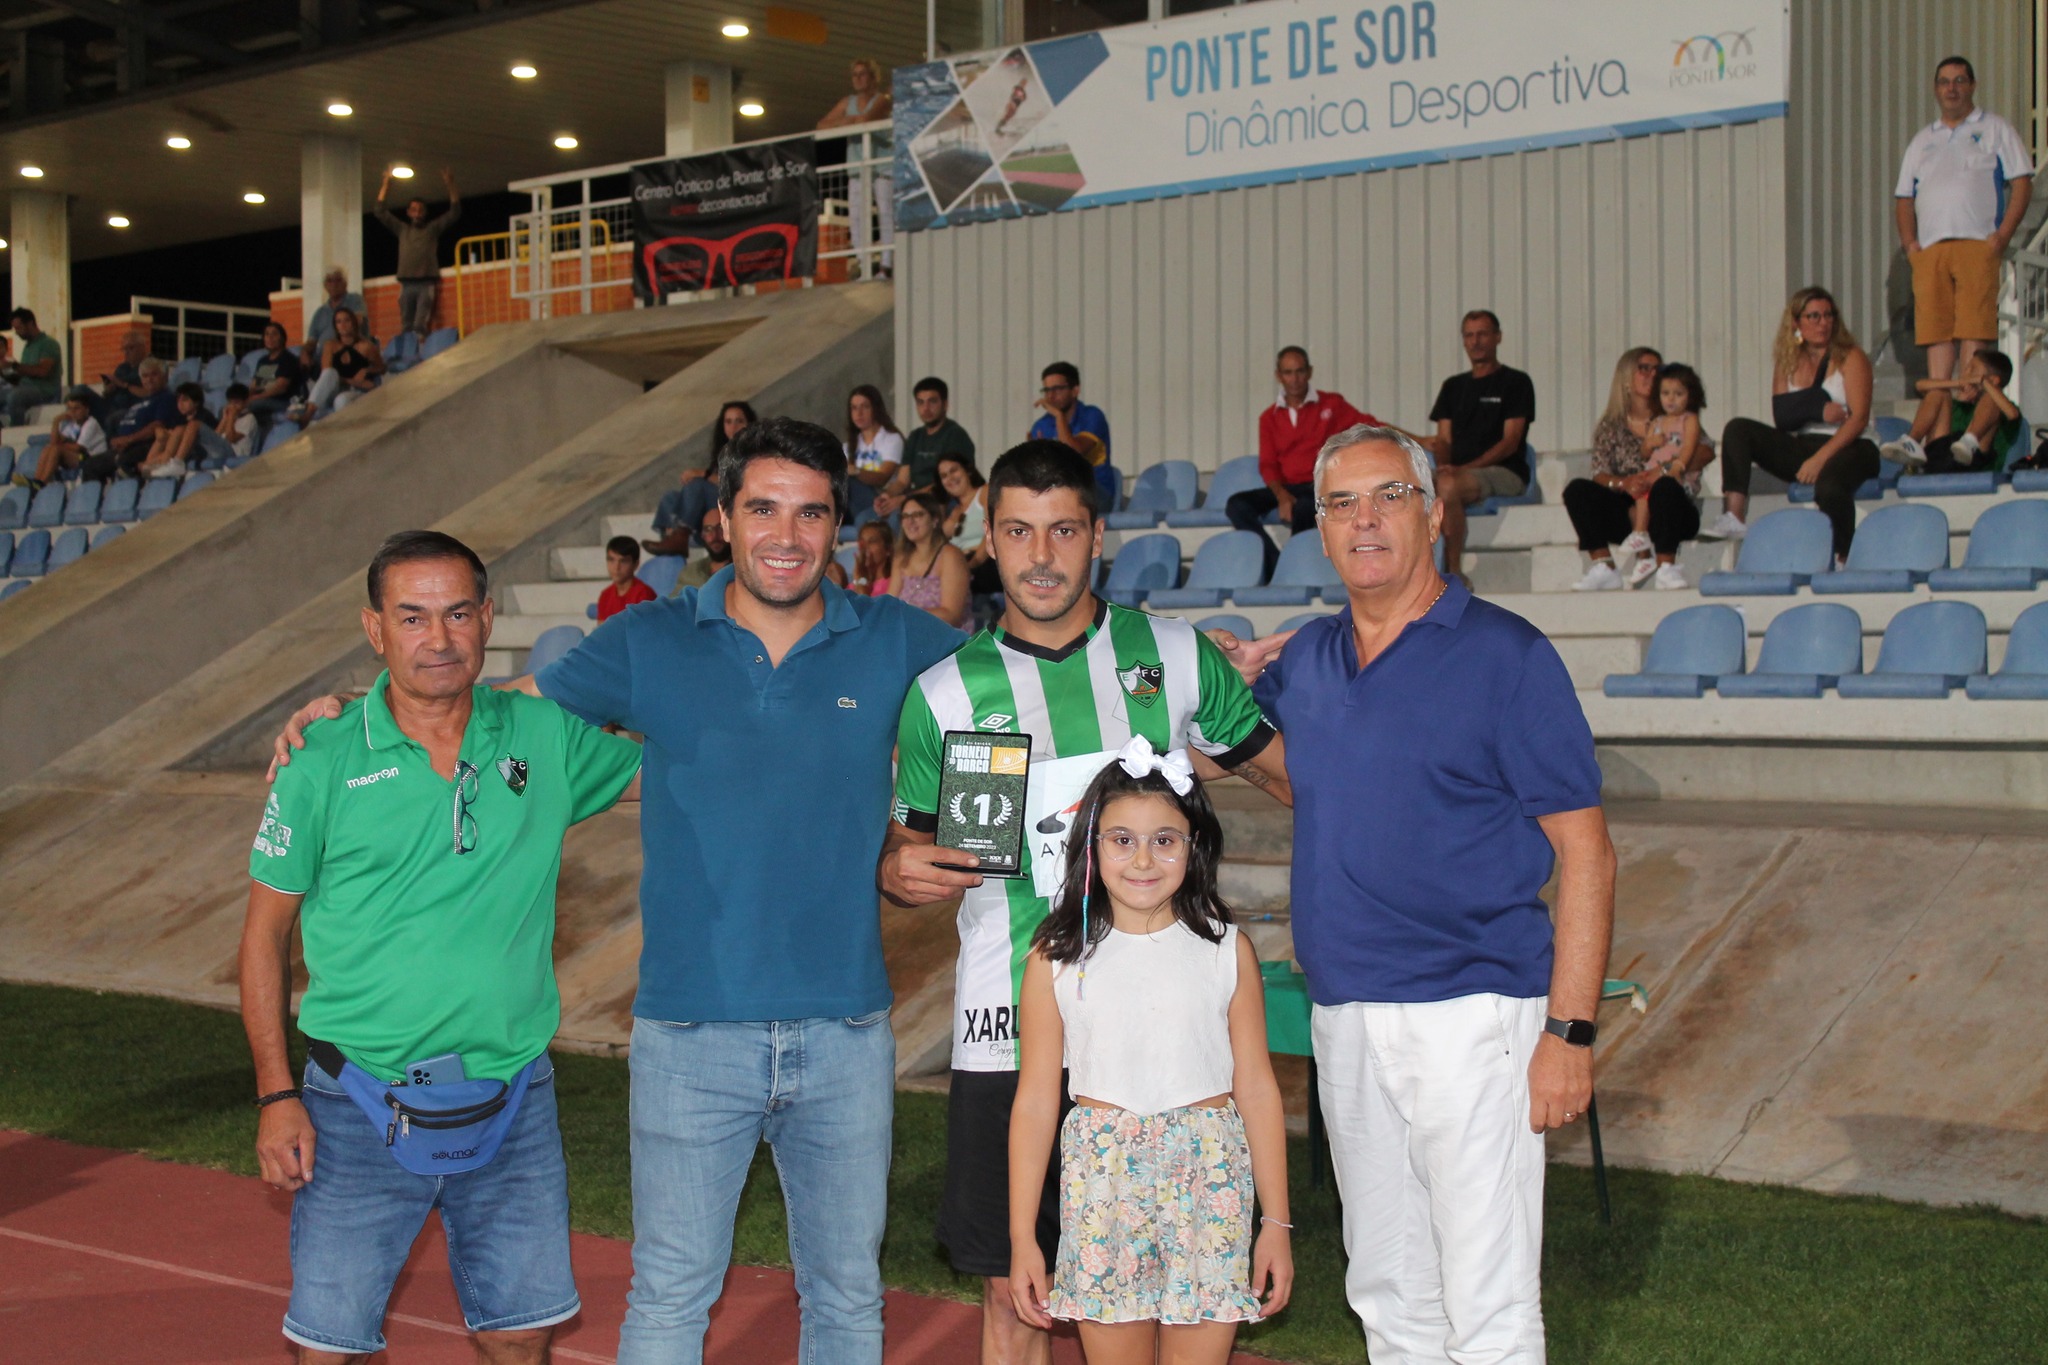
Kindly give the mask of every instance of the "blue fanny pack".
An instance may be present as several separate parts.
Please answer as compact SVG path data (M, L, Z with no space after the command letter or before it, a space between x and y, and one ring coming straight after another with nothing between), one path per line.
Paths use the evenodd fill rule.
M457 1174L482 1168L495 1157L519 1110L540 1058L530 1061L508 1082L479 1079L432 1086L389 1085L350 1063L332 1044L309 1039L309 1056L335 1079L375 1128L382 1131L386 1148L401 1167L417 1175L434 1176Z

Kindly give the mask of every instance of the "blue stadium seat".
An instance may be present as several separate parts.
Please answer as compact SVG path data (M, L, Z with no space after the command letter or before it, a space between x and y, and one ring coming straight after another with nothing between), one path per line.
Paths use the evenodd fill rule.
M1283 547L1270 580L1266 585L1243 588L1233 594L1233 601L1239 606L1306 606L1317 600L1319 594L1328 601L1332 590L1342 597L1342 586L1333 563L1324 552L1321 537L1313 532L1292 536Z
M1155 610L1178 610L1218 607L1234 591L1259 585L1264 573L1264 544L1253 531L1232 531L1211 537L1198 550L1185 586L1158 590L1149 595L1146 605Z
M851 579L857 562L858 552L858 546L849 546L835 551L834 560Z
M1104 519L1109 530L1142 530L1151 528L1167 513L1194 507L1199 476L1194 464L1187 460L1169 460L1142 470L1131 490L1129 503L1123 510L1112 512Z
M383 347L383 355L390 373L401 373L417 364L420 358L420 343L417 333L407 329L392 337Z
M1608 674L1603 683L1603 692L1609 697L1701 697L1722 678L1744 672L1746 641L1742 617L1733 607L1711 604L1685 608L1667 615L1657 624L1641 671L1634 674Z
M182 501L210 485L215 480L215 475L209 472L203 471L191 474L184 478L179 487L176 496L176 501Z
M1122 474L1113 464L1106 462L1095 467L1095 472L1099 494L1098 507L1103 508L1117 508L1121 503Z
M1882 475L1865 480L1853 493L1854 500L1865 501L1877 501L1882 499L1887 488L1895 485L1886 483ZM1795 482L1787 486L1786 495L1788 503L1796 505L1812 504L1815 496L1815 485Z
M31 585L27 579L16 579L0 589L0 602L13 597L26 590Z
M433 358L454 346L461 339L457 328L445 327L434 331L427 336L420 345L419 358L422 361Z
M140 490L139 481L129 478L111 480L107 485L101 501L100 518L105 523L127 523L136 519L136 508Z
M1465 512L1468 517L1494 515L1508 507L1542 504L1542 493L1540 483L1536 476L1538 454L1533 446L1525 443L1523 454L1530 470L1530 477L1522 493L1509 497L1490 497L1468 507Z
M1921 503L1885 506L1873 512L1858 528L1844 569L1812 578L1811 589L1815 594L1908 593L1916 582L1924 582L1932 571L1949 567L1949 524L1946 514L1938 507Z
M203 368L203 361L197 357L188 357L175 363L169 371L168 385L172 390L185 383L199 383Z
M1929 584L1934 591L2029 591L2048 574L2048 498L2002 501L1983 512L1973 525L1963 567L1938 570L1929 575Z
M1242 640L1250 640L1256 638L1256 631L1249 619L1239 614L1223 613L1209 616L1195 623L1196 629L1204 632L1214 629L1227 630Z
M16 486L11 486L0 491L0 528L17 529L26 525L30 504L30 490Z
M1843 698L1940 698L1987 669L1987 625L1982 611L1972 603L1940 601L1914 604L1897 614L1887 626L1875 667L1869 674L1840 678L1836 689Z
M528 652L524 672L530 674L564 655L580 644L585 637L585 632L576 625L559 625L543 631Z
M643 560L636 573L636 577L646 584L660 597L665 598L671 594L682 569L687 561L684 555L654 555Z
M8 573L8 568L14 552L15 537L12 531L0 531L0 578L6 577Z
M1790 609L1774 618L1765 632L1755 671L1722 677L1716 685L1721 695L1730 697L1818 697L1845 676L1862 673L1861 621L1854 609L1838 603L1811 603Z
M66 529L55 539L48 560L48 572L54 572L84 557L89 547L88 532L82 527L71 527Z
M2031 606L2015 620L2010 633L2002 666L1997 674L1976 673L1964 684L1967 695L1974 700L2048 700L2048 602Z
M46 572L50 549L50 535L46 529L37 529L26 532L17 541L10 566L10 574L17 578L41 577Z
M1180 543L1176 537L1161 532L1134 537L1121 547L1111 565L1102 593L1107 600L1129 607L1137 607L1151 591L1176 587L1179 581Z
M63 523L72 526L83 526L95 524L99 520L102 486L96 482L84 481L72 487L66 502Z
M32 527L55 527L62 523L67 486L60 482L52 482L36 492L30 504L27 516L27 524Z
M16 452L12 446L0 444L0 484L4 484L10 480L15 468L15 458ZM22 470L26 474L33 474L33 469Z
M1829 520L1817 510L1788 508L1767 514L1751 525L1740 545L1736 571L1706 573L1698 584L1702 596L1759 595L1791 595L1814 576L1828 571L1832 561L1832 541Z
M1239 492L1253 490L1264 486L1258 470L1257 455L1249 455L1225 461L1212 475L1207 493L1199 507L1181 509L1167 513L1165 525L1175 528L1223 527L1230 524L1226 511L1228 499ZM1277 520L1277 512L1268 519Z
M234 379L236 359L231 353L224 352L207 360L203 366L199 382L208 390L224 390Z
M2015 471L2010 475L2011 486L2016 493L2035 493L2048 492L2048 469L2027 469Z
M158 512L167 508L175 501L177 479L168 477L150 479L145 482L138 499L136 513L137 520L147 520Z
M1273 633L1282 633L1298 629L1331 614L1332 613L1309 612L1295 615L1281 622Z
M267 453L299 434L301 429L298 423L286 418L280 418L273 422L262 442L259 453Z
M1903 475L1897 482L1896 491L1903 498L1952 496L1996 493L1998 476L1993 470L1985 469L1936 474Z
M257 365L268 353L266 348L259 347L244 354L234 368L234 379L240 382L249 383L254 377Z
M125 527L118 525L106 525L92 535L90 550L97 551L105 545L125 535Z

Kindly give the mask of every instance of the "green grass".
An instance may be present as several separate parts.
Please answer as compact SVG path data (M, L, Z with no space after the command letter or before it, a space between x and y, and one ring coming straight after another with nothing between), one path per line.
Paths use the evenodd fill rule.
M1560 1165L1549 1173L1544 1296L1553 1360L1576 1362L2004 1362L2042 1359L2048 1332L2048 1224L1983 1209L1951 1210L1627 1170L1614 1171L1615 1226L1599 1225L1589 1173ZM0 1126L254 1175L250 1073L237 1019L226 1013L149 998L0 984ZM556 1060L577 1227L592 1233L630 1235L624 1063L564 1054ZM1308 1190L1302 1144L1294 1144L1298 1274L1296 1301L1280 1321L1247 1330L1243 1343L1257 1352L1304 1362L1360 1362L1363 1341L1342 1299L1342 1261L1332 1194ZM900 1095L884 1275L897 1288L970 1298L976 1286L948 1268L929 1237L944 1166L944 1098ZM735 1255L751 1264L787 1263L780 1203L771 1166L758 1160L740 1209Z

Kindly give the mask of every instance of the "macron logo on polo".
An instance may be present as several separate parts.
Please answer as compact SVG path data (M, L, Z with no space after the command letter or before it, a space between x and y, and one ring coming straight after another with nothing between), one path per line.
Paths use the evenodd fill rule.
M345 787L352 789L369 786L381 780L399 776L399 769L393 766L365 775L345 780Z

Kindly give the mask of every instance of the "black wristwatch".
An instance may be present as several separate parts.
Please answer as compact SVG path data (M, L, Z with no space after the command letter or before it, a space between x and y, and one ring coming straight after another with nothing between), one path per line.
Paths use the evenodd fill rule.
M1556 1036L1569 1045L1583 1048L1593 1046L1597 1033L1597 1025L1593 1021L1581 1019L1565 1020L1547 1016L1544 1027L1546 1033Z

